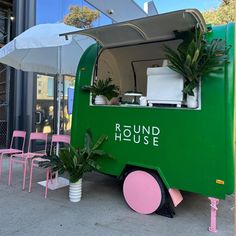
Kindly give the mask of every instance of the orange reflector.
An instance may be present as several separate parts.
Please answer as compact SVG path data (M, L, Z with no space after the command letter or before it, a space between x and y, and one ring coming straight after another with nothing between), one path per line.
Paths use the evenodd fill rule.
M224 181L222 180L217 179L216 182L217 184L224 185Z

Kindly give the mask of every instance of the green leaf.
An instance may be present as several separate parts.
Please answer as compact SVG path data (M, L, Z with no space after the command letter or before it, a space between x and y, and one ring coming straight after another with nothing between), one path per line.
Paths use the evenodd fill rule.
M85 143L84 148L87 153L90 153L93 145L92 136L91 130L89 129L88 128L85 134L84 143L84 145Z
M97 150L93 150L93 154L96 155L101 156L105 156L107 154L104 150L100 150L96 149Z
M201 50L197 49L194 54L194 56L192 60L192 63L190 64L194 65L198 59L200 52L200 51Z
M94 87L87 85L83 86L81 88L82 91L87 91L88 92L94 89L92 88Z
M189 70L189 68L191 64L191 57L188 53L187 55L185 63L185 65Z
M97 163L96 161L92 160L88 160L88 165L94 169L95 170L99 170L100 168L100 167Z
M97 141L93 147L92 149L93 151L97 149L102 145L105 140L107 140L108 137L106 135L102 135Z

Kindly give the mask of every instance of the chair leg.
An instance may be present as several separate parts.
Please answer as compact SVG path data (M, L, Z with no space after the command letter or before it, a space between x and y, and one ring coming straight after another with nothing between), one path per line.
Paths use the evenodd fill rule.
M12 167L13 161L11 156L10 161L9 174L8 181L8 185L11 185L12 179Z
M26 176L26 159L23 163L23 181L22 190L25 190L25 186Z
M29 186L29 192L31 192L32 186L32 177L34 164L32 160L30 171L30 175Z
M46 170L46 180L45 193L45 198L47 198L48 190L49 174L50 171L48 167Z

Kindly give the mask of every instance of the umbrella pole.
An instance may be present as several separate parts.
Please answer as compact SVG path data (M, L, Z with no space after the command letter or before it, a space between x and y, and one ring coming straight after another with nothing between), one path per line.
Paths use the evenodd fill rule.
M63 77L60 73L58 76L58 88L57 92L58 90L57 99L58 104L57 109L57 133L59 136L60 132L60 119L61 103L61 93L62 91L61 92L62 77ZM58 153L58 149L57 147L57 151Z
M60 123L61 119L60 115L61 107L61 94L62 90L61 92L62 77L63 77L60 73L58 76L58 84L57 88L58 86L57 93L57 103L58 101L57 110L57 133L59 136L60 132ZM59 142L58 144L57 142L56 151L57 157L59 154ZM56 175L55 178L56 184L58 181L58 172L56 172L55 175Z
M58 64L57 63L59 72L60 71L58 75L57 98L58 105L57 106L57 133L59 136L60 132L60 119L61 103L61 90L62 76L63 78L61 71L62 66L61 55L62 57L61 52L62 48L60 45L58 48L58 52L57 56L58 56L57 60ZM57 143L56 150L56 155L59 156L59 143ZM57 184L58 181L58 172L56 172L55 180Z

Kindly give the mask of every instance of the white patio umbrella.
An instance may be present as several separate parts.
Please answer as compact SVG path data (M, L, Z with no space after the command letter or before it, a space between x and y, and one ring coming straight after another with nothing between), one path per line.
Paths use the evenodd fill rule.
M0 49L0 62L17 69L28 72L34 72L46 74L52 74L57 75L59 84L58 89L58 93L57 134L60 132L60 113L61 83L63 75L76 75L76 70L80 59L83 53L91 44L95 43L95 41L89 37L80 35L73 36L68 36L68 39L59 36L59 34L76 31L78 31L78 28L66 25L63 23L56 23L54 24L43 24L34 26L24 32ZM68 185L68 180L61 177L60 178L56 177L56 181L48 186L51 189L56 189ZM46 181L42 181L38 183L45 187ZM57 154L59 148L57 145Z
M0 63L3 63L17 69L28 72L36 72L46 74L51 74L58 75L59 81L58 110L58 115L57 132L59 135L60 127L60 108L61 80L63 75L70 75L74 76L81 56L88 47L96 41L86 36L79 35L75 36L68 36L67 41L64 37L60 37L59 34L75 31L78 31L78 28L66 25L63 23L56 23L54 24L43 24L34 26L24 32L0 49Z

